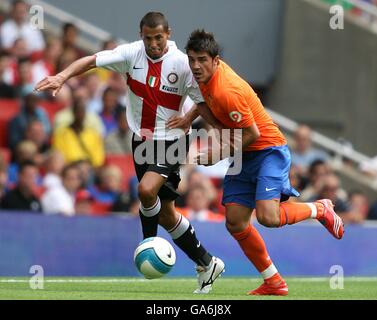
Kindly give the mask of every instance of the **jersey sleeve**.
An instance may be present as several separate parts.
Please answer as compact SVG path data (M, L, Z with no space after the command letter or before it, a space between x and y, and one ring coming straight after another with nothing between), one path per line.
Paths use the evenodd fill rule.
M227 92L224 96L224 100L230 120L234 122L234 126L237 128L246 128L251 126L255 121L251 108L247 101L243 95L237 92Z
M185 82L185 95L191 98L192 101L196 104L197 104L201 103L205 101L201 93L199 86L193 76L191 72L187 75L187 78Z
M121 45L117 47L113 50L107 50L96 53L96 66L121 73L125 73L129 71L130 60L132 56L132 49L130 45L126 44L125 45Z

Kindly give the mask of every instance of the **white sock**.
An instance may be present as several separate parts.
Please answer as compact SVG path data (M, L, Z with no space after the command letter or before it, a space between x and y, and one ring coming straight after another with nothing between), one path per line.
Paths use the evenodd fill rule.
M317 217L317 208L315 204L313 203L304 203L307 204L311 209L311 217L312 219L316 219Z
M141 203L140 210L141 212L144 216L148 217L152 217L156 215L160 212L161 208L161 202L159 197L157 195L157 200L155 204L152 207L148 208L144 208L142 204Z

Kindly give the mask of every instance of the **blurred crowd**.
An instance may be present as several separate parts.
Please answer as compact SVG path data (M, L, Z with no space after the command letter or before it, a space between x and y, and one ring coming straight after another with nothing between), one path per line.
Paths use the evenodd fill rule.
M137 195L137 180L134 173L131 150L131 133L127 125L125 109L126 82L119 74L101 69L95 70L69 80L55 99L48 93L38 93L33 90L36 83L47 76L56 74L77 59L90 53L83 51L78 44L79 29L72 23L67 23L62 26L60 37L54 37L31 27L28 21L28 6L22 1L14 1L10 12L0 19L0 206L1 210L29 211L34 213L101 216L113 214L125 214L138 215L139 203ZM310 127L300 126L295 133L292 148L291 180L294 187L301 192L301 201L311 201L322 198L333 199L337 210L347 223L358 223L368 218L377 219L377 205L370 206L366 195L358 190L345 191L338 177L329 166L330 155L313 147ZM211 221L224 221L224 209L221 203L223 178L229 165L227 159L211 167L184 165L181 171L182 179L179 189L182 195L177 201L177 210L192 220ZM111 50L117 46L116 41L110 39L103 44L102 50ZM195 128L207 128L200 120L194 123ZM194 142L191 149L198 148Z

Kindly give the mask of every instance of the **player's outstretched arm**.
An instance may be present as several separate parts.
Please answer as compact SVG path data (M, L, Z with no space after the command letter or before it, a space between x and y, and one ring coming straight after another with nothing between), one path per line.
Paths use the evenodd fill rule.
M174 129L178 128L183 129L187 133L192 123L199 115L198 108L196 104L194 104L190 110L182 117L177 116L173 116L167 121L167 125L169 129Z
M79 59L74 62L61 72L54 76L47 77L42 80L35 86L35 90L39 91L52 90L53 96L56 96L65 82L74 76L79 75L87 71L96 67L96 56L92 55Z
M207 122L214 128L219 130L224 129L224 127L216 118L212 113L210 109L206 103L200 103L197 108L199 113L204 119Z

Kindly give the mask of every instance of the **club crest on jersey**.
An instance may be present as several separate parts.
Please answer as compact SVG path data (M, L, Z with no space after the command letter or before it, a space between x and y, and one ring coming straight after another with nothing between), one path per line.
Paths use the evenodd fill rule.
M174 84L178 81L178 76L177 74L172 72L172 73L169 74L167 78L169 82L169 83Z
M240 112L236 111L233 111L229 113L229 115L232 121L234 121L238 123L242 120L242 114Z
M150 76L148 80L148 82L149 86L153 88L157 86L158 84L158 78L153 76Z

